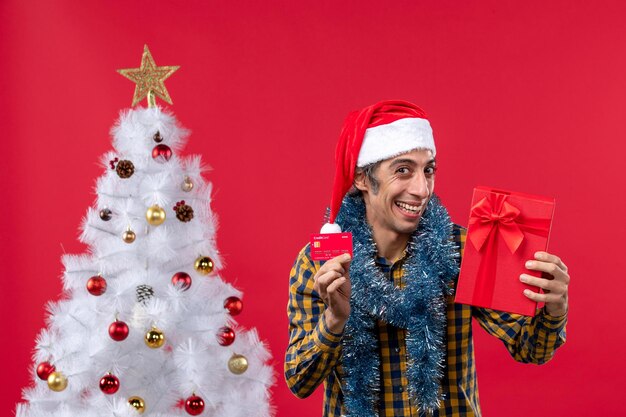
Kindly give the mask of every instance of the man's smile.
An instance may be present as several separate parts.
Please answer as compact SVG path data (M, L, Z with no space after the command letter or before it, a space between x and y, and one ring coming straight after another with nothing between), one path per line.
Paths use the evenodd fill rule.
M422 210L422 206L418 204L413 203L409 203L401 201L395 201L395 205L399 208L401 212L409 217L416 218L420 216Z

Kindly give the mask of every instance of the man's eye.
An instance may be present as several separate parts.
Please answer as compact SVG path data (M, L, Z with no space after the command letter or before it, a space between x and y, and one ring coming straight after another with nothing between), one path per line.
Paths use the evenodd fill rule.
M424 174L430 175L434 174L436 171L436 167L430 166L428 167L426 167L424 171L426 173Z
M401 167L396 170L396 173L401 174L406 174L410 172L408 168L406 167Z

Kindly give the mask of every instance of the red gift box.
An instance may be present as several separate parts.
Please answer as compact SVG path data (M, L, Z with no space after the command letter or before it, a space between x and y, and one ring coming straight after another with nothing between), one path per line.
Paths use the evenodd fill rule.
M535 315L537 304L522 294L526 288L537 292L539 288L522 283L519 279L522 272L540 278L541 272L525 269L525 262L534 258L534 252L547 250L555 202L553 198L499 190L486 187L475 187L473 195L468 230L459 278L454 302L530 316Z

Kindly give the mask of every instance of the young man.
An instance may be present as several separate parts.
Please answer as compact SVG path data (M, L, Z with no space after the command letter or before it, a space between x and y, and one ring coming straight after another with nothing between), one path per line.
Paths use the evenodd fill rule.
M480 416L471 330L472 316L491 334L501 339L516 361L541 364L551 359L556 349L564 343L569 278L566 267L557 256L539 251L525 268L544 272L545 279L522 274L519 280L543 288L543 294L531 291L523 293L530 299L545 302L545 306L532 318L453 303L453 292L464 247L466 230L451 223L446 211L435 195L436 151L431 128L424 112L413 104L401 101L384 101L348 115L336 149L336 172L329 221L321 232L350 231L353 235L353 258L346 254L324 262L312 261L308 244L299 254L290 275L290 341L285 360L285 376L290 389L300 398L308 396L323 382L325 386L323 416L335 417L404 416Z

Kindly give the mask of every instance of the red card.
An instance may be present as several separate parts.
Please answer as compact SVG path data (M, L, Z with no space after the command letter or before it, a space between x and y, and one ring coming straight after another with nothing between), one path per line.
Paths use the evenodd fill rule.
M328 260L348 252L352 257L352 234L348 232L345 233L313 234L311 236L310 247L311 255L311 259L316 260Z
M538 288L523 283L518 279L522 273L540 277L542 272L527 270L524 262L534 259L535 251L545 251L547 247L555 203L553 198L492 189L488 187L476 187L474 191L467 236L462 264L456 291L455 302L530 316L535 314L537 303L527 298L522 292L527 288L537 292Z

